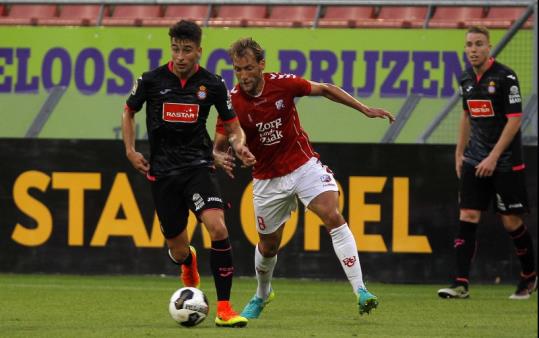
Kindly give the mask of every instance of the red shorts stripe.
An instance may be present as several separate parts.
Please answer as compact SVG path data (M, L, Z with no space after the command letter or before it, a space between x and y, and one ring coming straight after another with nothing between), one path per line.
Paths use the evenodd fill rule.
M525 164L521 164L513 167L512 168L513 171L517 171L524 170L525 168Z
M506 114L506 117L509 118L521 117L522 115L522 113L520 112L518 113L514 113Z

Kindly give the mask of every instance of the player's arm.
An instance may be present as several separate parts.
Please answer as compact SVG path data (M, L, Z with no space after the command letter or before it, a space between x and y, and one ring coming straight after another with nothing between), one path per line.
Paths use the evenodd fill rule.
M513 116L509 117L507 122L497 142L494 147L486 158L481 161L476 167L476 176L481 177L488 176L492 176L496 167L498 159L511 143L516 135L520 129L521 122L521 118L520 114Z
M381 108L372 108L365 105L343 90L339 87L328 83L320 83L312 81L309 81L311 85L311 91L309 96L323 96L333 101L350 107L362 113L369 118L387 118L391 124L395 119L391 113Z
M461 171L463 160L463 156L465 148L468 143L470 135L470 125L469 116L467 111L463 110L460 120L458 137L457 142L455 153L455 168L457 176L459 179L461 175Z
M122 115L122 133L126 154L133 167L146 176L149 170L149 164L142 154L136 151L135 146L135 126L136 124L134 116L135 116L135 111L131 110L126 104L126 106Z
M134 168L143 174L147 176L150 167L148 162L141 153L136 151L135 146L135 128L136 124L135 119L135 113L142 108L143 105L146 100L146 92L143 83L143 77L141 76L136 81L131 92L131 94L128 98L122 116L122 134L127 158L128 158Z
M225 132L227 136L227 140L230 145L234 151L237 157L242 161L245 166L251 166L255 164L256 160L254 156L245 144L246 140L245 134L239 123L238 119L234 119L230 121L224 121L223 125Z
M225 134L223 133L224 131L219 129L219 126L217 126L214 138L214 144L213 151L214 163L216 167L222 168L229 177L234 178L233 171L235 167L234 158L232 154L232 150Z

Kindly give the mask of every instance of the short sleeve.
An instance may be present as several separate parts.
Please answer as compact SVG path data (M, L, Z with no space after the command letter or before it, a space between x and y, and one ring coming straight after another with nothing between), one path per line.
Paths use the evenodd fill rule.
M519 83L517 77L515 73L511 73L506 75L505 82L504 91L502 95L504 95L503 99L505 103L506 115L513 115L513 116L522 114L522 101Z
M131 110L137 112L141 109L145 102L147 98L147 85L145 85L145 81L143 80L144 74L135 81L129 97L126 102L127 107Z
M214 105L217 110L219 117L222 121L227 121L232 119L236 117L236 115L232 107L231 99L230 95L222 78L221 77L217 88L216 99Z
M284 76L282 80L290 93L295 97L308 96L311 92L311 86L310 82L302 78L295 75L289 74L278 74L279 77Z

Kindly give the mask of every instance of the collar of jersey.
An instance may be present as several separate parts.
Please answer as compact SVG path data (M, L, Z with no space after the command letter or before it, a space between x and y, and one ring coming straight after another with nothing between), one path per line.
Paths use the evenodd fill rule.
M239 84L238 85L243 94L249 98L257 98L261 97L265 87L266 81L266 73L264 73L263 76L264 83L262 88L260 92L255 96L249 94L244 91L243 90Z
M475 76L476 82L479 83L481 79L492 67L495 61L495 58L493 57L489 57L488 61L487 59L488 65L488 66L484 73L480 76L477 76L473 70L473 68L472 67L472 72Z
M167 67L170 72L175 76L176 76L173 71L173 63L171 59L168 63ZM181 84L182 89L185 85L188 79L179 79ZM196 64L195 67L196 68L195 71L192 76L194 76L200 69L200 68L199 64Z

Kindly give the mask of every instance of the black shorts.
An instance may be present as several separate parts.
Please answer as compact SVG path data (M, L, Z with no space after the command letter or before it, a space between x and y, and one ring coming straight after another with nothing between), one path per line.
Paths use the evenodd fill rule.
M461 172L461 177L459 183L459 203L460 209L470 209L484 211L488 210L490 203L493 203L496 211L501 214L521 214L528 213L529 209L525 181L525 174L524 170L505 172L496 172L491 176L482 178L475 176L475 167L468 163L464 162Z
M190 209L198 217L204 210L211 209L224 209L224 205L216 178L212 168L203 168L194 169L184 173L159 178L151 184L153 198L156 210L161 226L161 230L165 238L174 238L186 229Z

